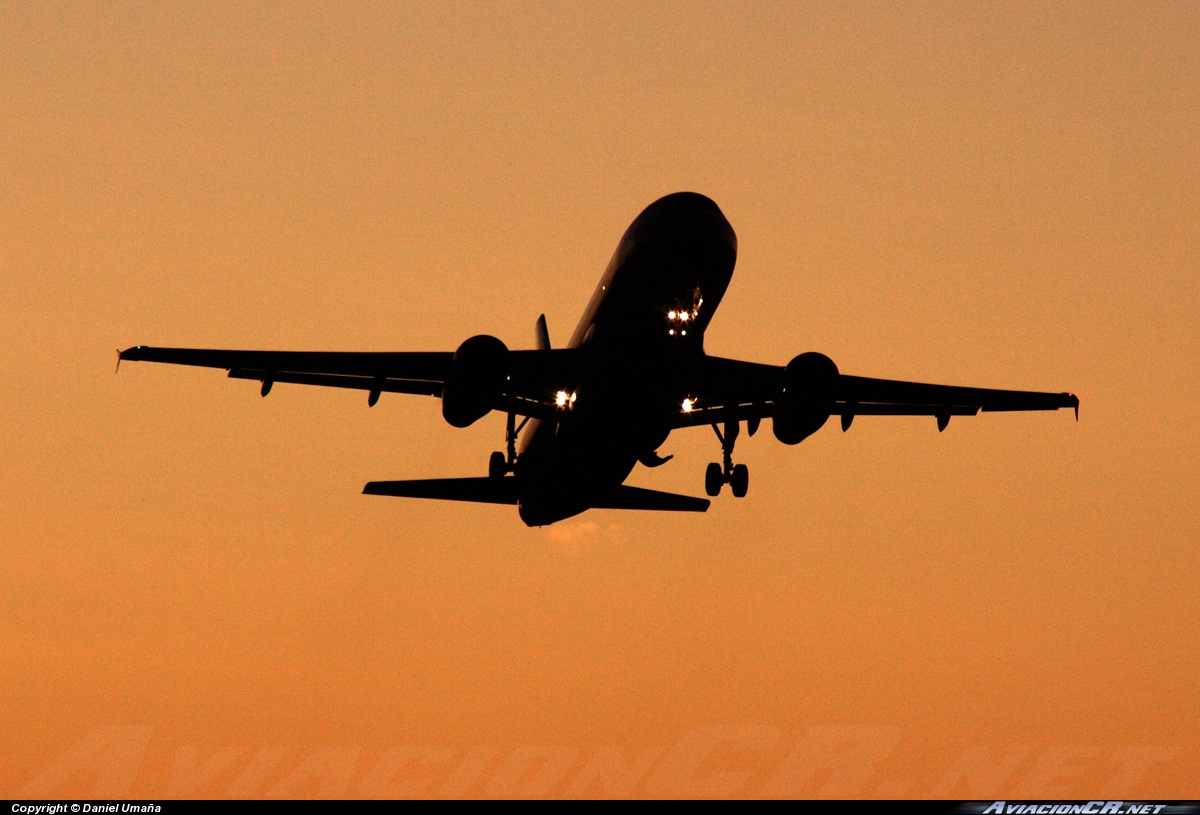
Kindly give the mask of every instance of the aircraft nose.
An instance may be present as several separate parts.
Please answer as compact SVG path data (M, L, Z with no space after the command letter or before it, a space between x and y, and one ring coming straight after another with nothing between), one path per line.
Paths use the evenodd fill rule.
M736 234L717 204L708 197L698 193L684 191L667 195L650 204L635 220L628 231L625 240L634 242L644 239L667 239L676 238L686 245L697 245L714 240L736 253L737 249Z
M713 200L699 193L684 191L670 194L659 199L646 208L646 214L654 210L676 212L691 210L699 210L723 216L722 212Z

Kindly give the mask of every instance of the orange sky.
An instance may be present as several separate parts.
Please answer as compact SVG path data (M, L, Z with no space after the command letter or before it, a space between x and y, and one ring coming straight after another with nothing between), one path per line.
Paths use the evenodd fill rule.
M1200 437L1200 7L1194 4L838 4L377 5L7 3L0 7L0 429L0 794L760 794L1197 797L1200 793L1200 587L1197 442ZM388 395L368 411L365 394L279 385L269 399L218 372L129 363L114 377L115 348L137 344L328 350L451 350L475 332L531 348L538 313L564 343L627 223L654 198L684 188L712 196L738 231L741 259L706 341L709 352L781 364L802 350L824 351L848 374L1079 393L1083 411L957 419L939 436L932 418L860 418L846 435L833 423L794 449L763 433L737 446L752 475L748 498L721 497L704 516L594 511L547 529L526 529L511 508L362 497L366 480L484 474L488 452L502 447L503 416L454 431L434 399ZM661 450L676 459L631 483L701 495L703 466L720 455L710 431L678 431ZM593 770L610 760L635 764L621 783Z

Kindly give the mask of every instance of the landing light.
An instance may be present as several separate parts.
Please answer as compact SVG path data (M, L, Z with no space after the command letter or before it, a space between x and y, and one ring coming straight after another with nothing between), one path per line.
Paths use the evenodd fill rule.
M691 398L685 398L682 402L682 412L688 413L693 410L694 402Z
M559 407L563 407L567 404L568 400L568 394L564 391L561 390L557 392L555 399L555 404Z
M698 318L702 301L697 290L694 306L690 309L670 309L666 314L669 323L668 336L686 336L687 332L684 326L690 322L695 322Z

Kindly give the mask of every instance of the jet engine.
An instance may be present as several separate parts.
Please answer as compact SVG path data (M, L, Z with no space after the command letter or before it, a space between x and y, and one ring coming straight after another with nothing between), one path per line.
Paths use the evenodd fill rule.
M775 399L772 410L773 433L779 441L791 445L797 444L820 429L830 416L834 401L833 388L839 373L836 365L828 356L814 352L808 352L797 356L786 365L783 387Z
M465 428L490 412L503 389L509 373L508 349L502 341L490 335L477 335L466 340L458 348L453 357L451 369L444 386L442 397L442 413L447 422L454 427Z

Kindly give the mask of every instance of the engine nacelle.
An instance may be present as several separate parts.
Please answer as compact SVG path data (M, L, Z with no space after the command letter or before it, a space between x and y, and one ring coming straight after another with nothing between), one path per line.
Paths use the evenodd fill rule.
M451 426L462 428L467 427L492 410L497 398L502 392L509 373L508 349L502 341L490 335L478 335L468 339L461 344L454 355L450 372L445 383L442 396L442 415Z
M820 429L829 418L833 405L833 386L839 373L836 365L828 356L814 352L807 352L796 357L786 365L783 387L775 399L772 411L773 432L778 440L789 445L797 444Z

